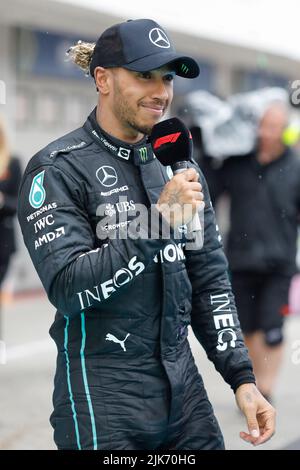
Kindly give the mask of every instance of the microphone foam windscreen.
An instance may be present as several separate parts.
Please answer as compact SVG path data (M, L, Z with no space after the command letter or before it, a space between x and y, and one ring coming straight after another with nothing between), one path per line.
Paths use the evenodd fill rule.
M159 161L165 166L173 164L180 161L187 161L192 159L192 145L193 145L191 133L182 121L176 117L158 123L153 128L149 138L154 152Z

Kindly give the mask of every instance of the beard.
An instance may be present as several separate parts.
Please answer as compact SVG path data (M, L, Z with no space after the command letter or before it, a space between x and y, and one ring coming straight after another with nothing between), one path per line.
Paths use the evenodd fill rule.
M114 113L123 124L128 128L142 134L146 135L150 135L153 127L157 122L150 124L143 123L138 121L137 115L137 111L133 109L126 99L122 94L120 89L117 83L115 83L115 90L113 109L114 109Z
M150 126L148 125L149 126L143 125L145 126L140 125L135 121L130 121L132 122L128 122L132 129L133 129L145 135L150 135L152 131L154 124Z

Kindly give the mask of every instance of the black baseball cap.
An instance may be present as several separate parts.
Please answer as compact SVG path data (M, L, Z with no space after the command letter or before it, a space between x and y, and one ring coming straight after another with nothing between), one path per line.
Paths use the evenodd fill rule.
M132 71L143 72L154 70L166 65L172 66L177 75L187 78L194 78L198 76L200 72L199 67L196 61L190 57L184 56L177 54L174 45L162 27L157 23L150 19L127 20L128 21L114 25L104 31L97 41L92 57L90 65L90 70L91 76L94 76L94 70L98 65L105 68L116 67L122 67Z

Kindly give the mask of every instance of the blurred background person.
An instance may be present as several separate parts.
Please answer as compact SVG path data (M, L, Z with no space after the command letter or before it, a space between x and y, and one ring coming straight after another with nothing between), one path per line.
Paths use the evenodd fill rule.
M10 155L9 145L3 120L0 116L0 243L0 290L4 277L7 272L11 256L16 250L14 227L14 217L16 213L18 191L21 178L21 169L18 159ZM1 336L1 324L0 326L0 338Z
M288 108L282 103L274 102L265 109L258 126L258 136L255 149L247 155L232 157L225 160L219 169L206 172L213 201L217 200L224 191L230 197L230 220L227 244L227 252L232 279L232 284L245 341L252 359L259 389L269 400L272 396L273 390L283 356L283 329L284 317L289 312L288 297L291 280L296 271L296 254L297 236L300 208L300 160L292 149L284 144L282 136L288 122Z

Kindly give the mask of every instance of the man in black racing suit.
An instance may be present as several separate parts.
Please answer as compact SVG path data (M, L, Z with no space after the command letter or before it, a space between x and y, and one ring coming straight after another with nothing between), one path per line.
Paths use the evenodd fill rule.
M241 334L223 252L206 183L196 164L175 177L156 159L146 136L163 115L173 97L173 73L191 78L199 74L198 66L194 60L177 54L164 30L152 20L135 20L116 25L105 31L95 45L80 43L70 50L74 61L84 67L84 55L99 92L98 105L82 127L52 143L34 156L26 168L20 192L18 214L26 246L50 300L58 310L50 332L58 350L53 400L54 408L50 421L54 429L54 439L59 449L185 449L224 449L223 438L193 358L187 338L189 324L215 366L235 392L237 402L247 419L249 433L240 434L247 441L258 444L270 438L274 431L274 410L256 389L252 368ZM184 232L178 239L177 214L163 210L166 205L191 203L194 213L201 205L204 197L204 246L197 250L187 250ZM137 237L128 235L137 218L137 210L142 203L148 216Z

